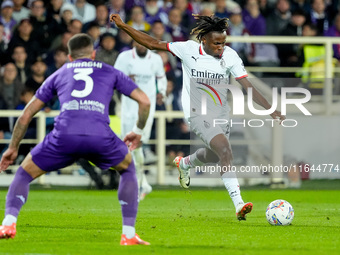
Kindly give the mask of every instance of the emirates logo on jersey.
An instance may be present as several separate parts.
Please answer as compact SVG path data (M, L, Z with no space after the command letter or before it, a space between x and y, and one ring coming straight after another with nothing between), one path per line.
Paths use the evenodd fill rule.
M220 60L220 66L223 68L227 67L226 66L226 64L223 58Z

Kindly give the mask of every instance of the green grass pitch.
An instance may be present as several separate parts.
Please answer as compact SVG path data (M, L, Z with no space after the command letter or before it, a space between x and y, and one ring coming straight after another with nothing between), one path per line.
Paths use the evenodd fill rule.
M245 199L254 203L254 209L245 222L237 222L233 205L226 191L221 189L194 189L188 191L178 188L167 190L162 189L154 191L141 202L136 226L138 234L145 240L151 242L152 246L124 247L119 246L121 230L121 215L116 191L76 190L31 190L27 204L23 208L19 217L16 238L12 240L0 240L0 254L161 254L310 254L340 254L340 190L271 190L267 189L253 190L243 190L242 194ZM295 217L291 226L271 226L266 222L265 211L268 204L274 199L284 199L290 202L295 210ZM6 190L0 190L1 206L0 215L4 215L4 209Z

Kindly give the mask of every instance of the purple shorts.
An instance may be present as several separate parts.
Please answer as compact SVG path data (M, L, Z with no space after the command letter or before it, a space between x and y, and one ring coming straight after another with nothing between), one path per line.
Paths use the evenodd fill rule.
M70 165L80 158L86 159L90 161L100 168L104 170L117 165L124 160L125 157L128 153L128 149L124 142L115 135L110 137L91 136L79 135L65 135L56 137L51 131L44 139L43 142L40 143L31 150L32 159L35 164L41 169L48 172L60 169Z

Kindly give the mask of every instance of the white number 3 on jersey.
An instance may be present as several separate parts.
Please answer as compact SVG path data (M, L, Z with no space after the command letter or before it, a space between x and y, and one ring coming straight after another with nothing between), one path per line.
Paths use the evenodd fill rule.
M76 80L81 80L85 82L85 86L83 90L73 90L71 94L71 96L79 98L82 98L87 96L92 92L93 88L93 80L89 75L93 73L93 68L75 68L73 73L77 73L72 77Z

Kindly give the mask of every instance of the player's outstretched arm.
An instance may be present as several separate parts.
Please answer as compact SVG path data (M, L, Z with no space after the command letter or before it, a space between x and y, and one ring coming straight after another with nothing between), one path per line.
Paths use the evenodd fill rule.
M139 146L143 128L145 127L146 122L148 118L150 106L150 101L148 97L141 89L137 88L131 92L130 97L136 101L137 101L138 105L139 105L138 116L138 120L136 125L132 131L125 136L124 141L129 147L131 151L132 150L133 150Z
M254 88L250 81L246 78L241 78L243 79L239 79L238 81L243 87L246 90L251 87L253 92L253 101L260 105L266 109L270 109L271 107L267 100ZM275 111L270 115L273 119L277 119L280 120L280 123L287 118L283 115L282 115L280 111Z
M20 142L23 138L27 130L28 126L32 119L35 114L43 108L44 104L39 98L33 97L32 99L26 106L22 113L17 120L14 127L12 136L11 141L8 149L4 153L1 159L0 164L0 172L7 169L9 165L13 163L17 156Z
M167 51L167 42L161 41L158 40L152 37L147 34L142 32L135 29L123 22L119 14L111 14L110 17L110 21L116 23L117 27L123 30L132 37L135 41L151 50L160 50Z

